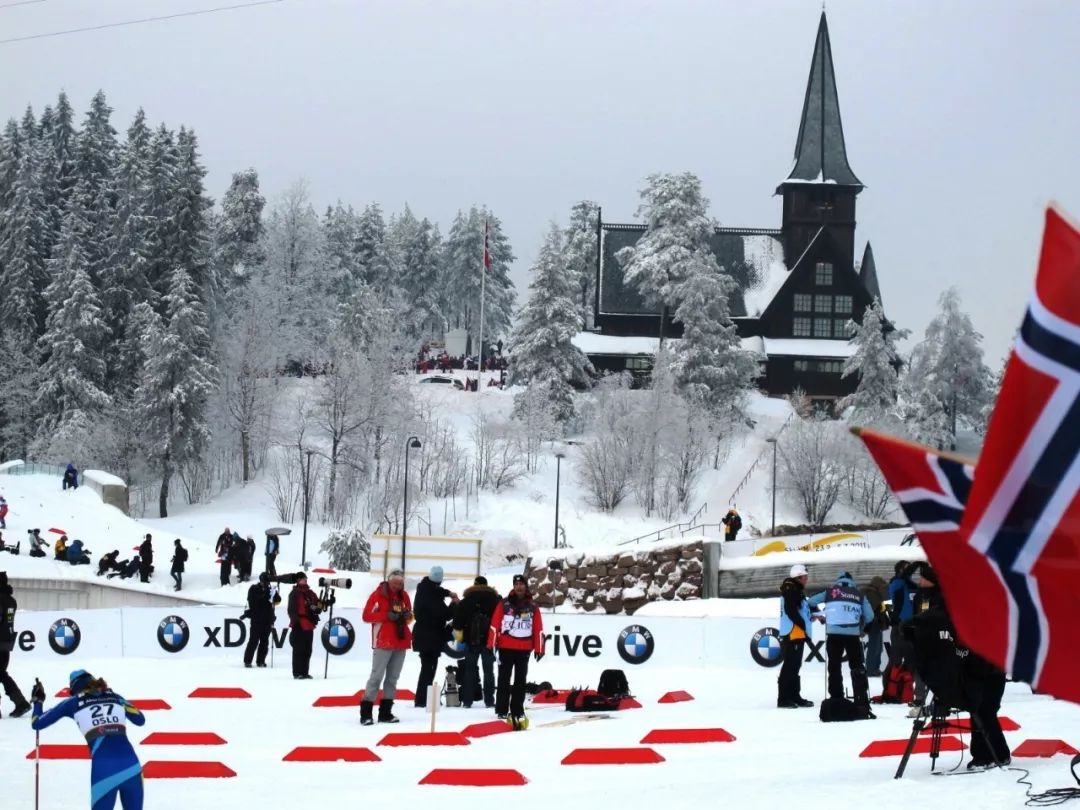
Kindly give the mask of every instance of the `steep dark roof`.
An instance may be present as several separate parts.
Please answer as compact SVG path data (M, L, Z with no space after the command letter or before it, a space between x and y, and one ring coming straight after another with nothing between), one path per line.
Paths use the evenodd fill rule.
M822 11L806 91L795 153L795 164L786 182L808 182L831 183L862 188L862 183L854 174L847 160L826 17Z
M881 302L881 294L872 249L869 240L866 245L859 271L859 277L871 298L876 298Z
M716 228L710 243L719 264L739 284L729 302L731 317L756 317L765 307L757 303L757 298L770 297L786 275L780 231L775 229L735 228ZM645 225L602 223L601 230L599 297L599 312L606 314L639 315L657 317L660 309L647 304L637 290L624 280L624 271L615 256L618 250L635 244L645 231Z

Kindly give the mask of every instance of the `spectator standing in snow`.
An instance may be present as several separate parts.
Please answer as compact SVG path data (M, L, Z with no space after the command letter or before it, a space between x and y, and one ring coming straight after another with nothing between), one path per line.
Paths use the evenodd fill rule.
M427 576L417 586L414 602L415 622L413 629L412 649L420 655L421 668L417 684L414 703L416 707L426 707L429 693L437 671L439 657L450 638L453 608L458 602L457 595L441 586L444 574L442 566L433 566ZM451 600L451 605L446 603L447 598Z
M275 564L276 558L278 555L280 546L278 536L267 534L265 552L265 572L271 577L276 577L277 575Z
M62 489L66 491L69 487L74 490L78 488L78 472L72 463L68 463L62 479Z
M188 558L188 552L182 545L181 541L178 537L174 542L174 553L171 562L171 575L175 583L174 591L180 591L182 587L182 576L185 570L185 564Z
M0 572L0 682L6 695L16 706L10 716L19 717L30 711L30 705L23 695L17 684L8 672L10 657L16 643L15 617L17 610L17 602L13 594L13 588L8 582L6 572Z
M9 509L8 504L4 496L0 495L0 529L6 530L6 519Z
M371 725L374 721L372 715L373 706L381 684L384 696L379 705L378 722L399 723L392 711L398 679L410 645L412 636L409 624L413 617L412 606L408 593L404 589L404 572L400 569L394 569L385 582L379 584L369 597L362 613L363 621L372 625L372 667L361 702L361 725Z
M232 535L229 527L226 527L223 533L218 537L215 550L220 566L220 582L223 587L230 584Z
M518 574L513 577L513 588L508 597L498 604L491 619L488 647L498 651L499 665L495 710L498 717L506 718L508 711L517 729L524 720L524 703L529 655L532 651L537 662L544 656L544 645L541 613L533 601L525 576Z
M153 572L153 557L152 536L148 532L139 548L140 567L139 568L141 582L148 583Z
M254 557L256 553L257 547L256 543L251 534L248 534L245 539L244 572L244 582L249 581L252 573Z
M867 639L866 664L868 677L878 677L882 676L881 665L883 642L883 631L889 627L889 618L884 606L887 595L888 585L881 576L874 576L869 585L860 589L869 602L874 613L874 620L866 627Z
M780 635L782 662L778 680L777 708L798 708L814 706L813 701L802 698L800 671L803 660L804 645L810 636L811 616L805 592L805 586L808 580L808 572L804 565L796 564L790 568L789 576L781 585Z
M230 548L230 559L233 567L236 571L239 582L245 582L244 571L244 559L246 552L246 544L242 537L235 531L231 533Z
M829 699L839 702L844 699L844 687L842 663L845 657L849 664L854 702L864 718L873 719L869 704L868 683L862 646L860 638L865 628L875 618L869 602L860 592L849 572L842 572L832 586L810 598L808 602L810 606L824 605L827 637L826 641Z
M28 531L30 542L30 549L29 554L33 557L47 557L47 552L48 544L40 535L40 530L35 528Z
M308 585L306 572L299 572L296 577L296 582L289 595L287 611L290 621L290 643L292 647L292 667L294 679L312 679L309 670L312 651L314 631L318 623L321 610L318 598Z
M247 595L248 613L251 624L249 637L243 658L245 667L251 668L253 660L258 668L265 668L270 636L275 619L275 614L270 585L270 576L264 572L259 575L258 582L250 587Z
M453 627L456 640L465 646L465 656L460 666L462 674L460 688L462 706L469 709L477 693L477 683L480 677L479 664L483 666L483 696L485 707L492 708L495 703L494 653L488 649L487 644L491 619L498 604L502 601L500 595L488 585L486 577L476 576L473 585L465 590L455 612Z
M734 505L727 512L721 522L724 526L725 537L725 541L735 541L742 526L742 521Z

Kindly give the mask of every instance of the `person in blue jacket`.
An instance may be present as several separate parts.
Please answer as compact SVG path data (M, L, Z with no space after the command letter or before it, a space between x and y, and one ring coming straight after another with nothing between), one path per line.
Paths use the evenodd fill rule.
M927 690L917 672L914 661L914 648L901 632L901 626L914 617L914 602L919 589L912 579L912 574L920 564L901 560L894 565L894 575L888 585L888 596L891 604L890 613L891 626L889 656L885 671L885 678L894 666L900 666L915 676L916 690L916 699L912 705L921 706Z
M67 560L71 565L86 565L90 564L90 559L89 552L84 548L84 544L80 539L76 539L66 550Z
M74 720L87 741L91 756L91 810L112 810L118 796L123 810L143 810L143 788L141 764L126 734L127 721L141 727L146 719L138 708L110 689L105 681L81 669L71 673L69 680L71 696L43 713L44 690L40 683L36 683L32 693L33 705L32 726L35 731L47 728L64 717Z
M842 659L846 653L850 669L854 702L865 717L874 718L869 708L869 688L861 639L864 629L875 617L869 602L859 590L850 574L845 571L838 576L834 584L824 591L813 596L807 601L811 607L823 605L826 625L826 643L828 678L828 691L830 699L838 701L844 698Z

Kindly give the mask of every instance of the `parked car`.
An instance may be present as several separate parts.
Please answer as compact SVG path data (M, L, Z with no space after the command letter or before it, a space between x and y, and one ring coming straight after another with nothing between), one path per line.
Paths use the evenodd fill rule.
M456 389L460 390L464 389L463 383L459 380L454 378L441 375L430 375L432 376L427 376L420 380L420 383L427 384L448 384L453 385Z

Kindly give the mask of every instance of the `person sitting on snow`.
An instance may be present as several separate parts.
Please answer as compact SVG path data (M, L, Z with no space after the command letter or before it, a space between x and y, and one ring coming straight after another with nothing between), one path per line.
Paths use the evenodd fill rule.
M111 571L119 572L122 569L118 560L118 550L113 550L112 552L104 554L99 560L97 574L99 576L106 574Z
M54 545L54 559L60 561L67 561L67 548L68 538L66 534L62 534Z
M62 484L62 489L66 491L69 487L74 490L78 488L78 471L71 462L69 463L63 475Z
M67 549L67 561L72 565L86 565L90 564L89 550L84 550L84 543L79 539L75 539Z
M30 549L29 553L31 557L46 557L48 544L40 535L40 530L35 528L28 531L30 543Z
M0 534L0 552L7 552L17 556L20 552L21 543L17 543L13 546L4 542L2 534Z

